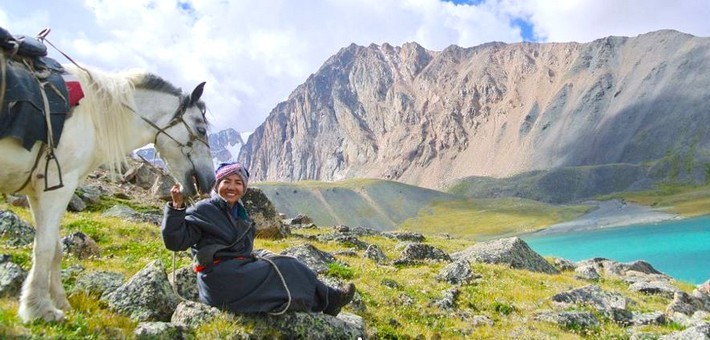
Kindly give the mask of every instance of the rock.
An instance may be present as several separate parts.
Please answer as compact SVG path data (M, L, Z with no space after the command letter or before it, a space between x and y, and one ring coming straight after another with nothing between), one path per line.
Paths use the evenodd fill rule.
M172 323L190 328L195 328L214 319L220 315L227 315L227 313L223 312L218 309L199 302L191 301L181 301L178 305L170 320Z
M115 217L127 220L138 222L146 222L151 223L155 225L160 225L162 221L162 213L140 213L125 205L117 204L102 213L102 216Z
M197 277L192 265L187 267L179 268L174 273L174 279L173 276L173 272L168 273L168 278L171 285L180 297L192 301L199 301L199 292L197 284Z
M630 300L622 295L617 293L609 292L602 290L599 286L593 285L590 285L557 294L552 297L552 301L565 305L569 304L588 305L603 313L608 317L618 323L623 324L630 322L632 318L632 314L627 309Z
M287 225L282 222L276 209L272 203L260 188L250 187L242 198L242 202L250 217L256 224L256 237L260 238L275 239L283 238L289 236L291 232Z
M27 276L27 272L23 270L20 266L8 260L0 263L0 297L18 297L23 283Z
M159 174L156 178L153 184L150 189L150 194L155 197L160 197L158 198L164 201L171 201L170 190L175 182L171 175L165 174Z
M689 316L693 315L696 311L700 310L704 310L704 302L684 292L680 291L674 293L673 299L666 309L666 315L671 316L676 313L680 313Z
M192 334L186 327L166 322L140 322L133 333L136 340L144 340L167 339L175 339L179 340L189 338L186 334Z
M96 272L89 272L80 274L77 278L71 293L83 292L100 296L104 296L116 290L122 285L124 278L123 274L114 272L104 271L100 271Z
M5 244L12 247L19 247L31 244L33 243L35 234L35 229L28 223L23 220L13 212L8 210L0 210L0 237L6 238Z
M69 204L68 202L67 210L69 211L76 212L80 212L85 210L86 208L86 204L80 197L75 194L71 197Z
M474 275L470 267L470 262L465 259L461 259L449 264L440 270L440 271L436 277L436 279L440 281L444 281L456 285L460 285L468 283L474 276ZM474 277L480 277L479 275Z
M331 234L319 235L317 239L322 242L336 242L344 246L348 247L352 247L364 250L370 245L360 240L355 236L350 234L332 233Z
M303 214L298 214L298 215L288 220L287 219L287 224L292 225L309 225L313 223L313 220L309 217Z
M452 288L447 290L442 293L443 297L433 302L433 305L441 309L446 310L453 310L455 307L455 302L456 298L459 294L459 290L456 288Z
M61 239L63 251L64 252L74 255L79 259L85 259L91 257L100 257L100 249L94 240L82 232L76 232Z
M581 265L576 268L574 277L580 279L592 281L596 281L600 279L601 277L594 266L590 265Z
M127 282L101 299L106 302L111 310L128 316L132 319L139 321L168 321L173 313L178 303L178 298L170 286L162 263L158 260L150 263L138 272Z
M643 325L661 325L666 323L666 318L664 313L657 311L656 312L642 313L633 312L632 315L631 323L638 326Z
M424 242L425 238L422 234L418 233L410 232L382 232L382 236L394 239L401 241L410 242Z
M260 338L267 334L271 334L274 338L287 339L308 339L319 340L368 338L365 329L365 325L361 317L348 313L341 313L336 317L323 314L315 314L295 312L290 312L279 316L265 315L249 315L245 314L236 316L236 322L243 324L251 324L250 331L246 335L247 338Z
M599 322L593 314L589 312L571 311L556 312L554 311L545 311L535 316L535 320L536 320L554 323L566 329L579 329L584 330L596 327L600 325Z
M444 251L427 244L419 243L410 243L405 246L400 259L394 261L395 264L408 264L415 263L419 261L451 261L451 257Z
M309 243L304 245L288 248L281 252L281 255L292 256L296 258L317 273L323 274L329 270L329 265L336 262L336 259L331 254L319 250Z
M364 252L363 257L366 258L371 259L377 263L381 264L387 262L388 260L387 256L384 253L379 246L372 244L368 246Z
M573 262L563 258L554 258L553 265L557 270L562 271L571 271L576 269L577 265Z
M78 187L76 191L79 197L86 203L90 205L100 203L102 194L103 195L113 196L113 193L109 191L98 185L85 185L83 184Z
M6 194L6 196L5 200L7 203L17 207L29 208L29 202L26 195L18 195Z
M638 291L646 294L653 295L661 295L668 298L673 298L675 293L681 291L666 281L655 280L650 282L642 281L634 283L628 287L633 291Z
M682 331L675 332L665 336L661 337L661 340L687 340L706 339L710 339L710 323L706 322L706 323L697 326L691 327Z
M517 237L513 237L476 244L462 251L452 254L452 258L456 259L463 258L478 262L500 264L506 264L517 269L524 269L536 272L540 272L552 274L559 272L541 256L535 252L521 239Z

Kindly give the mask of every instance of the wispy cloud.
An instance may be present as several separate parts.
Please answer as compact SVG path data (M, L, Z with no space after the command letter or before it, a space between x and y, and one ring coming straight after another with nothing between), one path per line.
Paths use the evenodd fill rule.
M140 0L105 1L96 0L34 1L14 1L0 6L0 25L17 34L33 35L46 26L51 28L50 40L78 61L108 70L140 67L155 73L188 90L201 81L207 81L204 98L210 109L215 130L231 127L239 131L250 131L262 123L270 110L283 100L330 56L351 43L362 45L389 43L393 45L414 41L429 49L441 50L452 44L468 47L491 41L515 42L534 39L541 41L589 41L610 35L632 36L660 29L674 29L701 36L710 36L710 8L705 0L662 1L658 0L579 0L571 1L537 0L448 1L432 0L319 0L301 1L279 0L241 1L209 0L198 1ZM51 52L54 57L65 62L57 52Z

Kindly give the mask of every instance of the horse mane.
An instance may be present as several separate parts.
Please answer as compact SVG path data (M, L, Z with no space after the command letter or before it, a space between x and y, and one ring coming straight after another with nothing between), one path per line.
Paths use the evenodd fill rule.
M127 163L126 156L131 148L130 141L126 136L132 136L131 130L135 128L132 123L136 113L131 109L135 107L133 96L136 87L146 87L160 89L161 91L179 95L181 91L158 77L140 70L130 70L117 73L109 73L94 69L79 68L72 65L64 65L68 72L78 77L85 95L77 108L73 110L72 114L84 114L90 117L95 131L96 145L97 151L94 156L97 163L106 166L111 173L118 173Z

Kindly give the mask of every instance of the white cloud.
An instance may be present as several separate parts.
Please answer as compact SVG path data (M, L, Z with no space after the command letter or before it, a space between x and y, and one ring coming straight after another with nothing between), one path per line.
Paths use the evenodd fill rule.
M57 1L40 0L31 2L15 1L0 6L0 25L17 34L33 35L44 27L51 27L50 41L80 62L109 70L140 67L162 76L188 92L199 82L208 81L203 98L208 104L215 130L233 128L239 131L251 131L261 124L272 109L338 50L352 43L363 45L389 43L396 46L412 40L431 50L441 50L452 44L468 47L491 41L517 42L522 40L520 29L511 23L514 18L523 18L533 23L538 39L545 41L589 41L611 35L632 36L659 29L670 28L701 36L710 36L710 7L705 0L662 1L658 0L491 0L475 5L457 4L435 0L318 0L302 1L280 0L240 1L208 0L124 0L120 1L74 0ZM63 62L67 60L50 48L52 56Z

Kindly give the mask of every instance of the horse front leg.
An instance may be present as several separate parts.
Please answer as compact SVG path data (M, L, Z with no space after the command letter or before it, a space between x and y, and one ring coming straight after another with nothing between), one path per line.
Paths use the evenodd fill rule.
M19 315L23 322L27 322L37 319L42 319L46 321L61 321L64 317L64 313L56 307L66 307L68 303L61 283L60 270L61 253L59 229L61 220L73 191L67 187L65 182L64 188L48 192L41 192L37 195L27 195L36 225L36 231L33 251L32 266L28 276L23 285L20 301ZM55 306L52 297L60 299L59 306Z
M62 243L58 235L58 240L55 249L54 255L51 262L51 267L49 280L50 284L49 288L50 290L50 296L56 308L65 311L69 311L71 307L66 295L61 279L61 261L63 256L62 249Z

